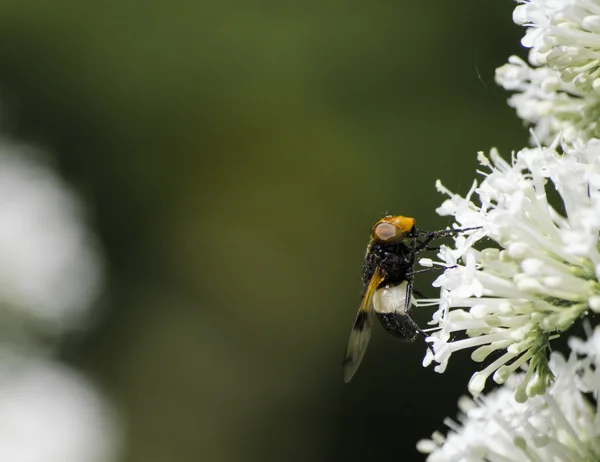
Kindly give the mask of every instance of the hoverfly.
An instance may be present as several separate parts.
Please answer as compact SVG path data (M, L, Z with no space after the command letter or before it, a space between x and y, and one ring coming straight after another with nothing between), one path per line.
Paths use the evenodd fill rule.
M415 228L415 219L408 217L387 215L375 223L365 255L363 275L364 291L361 303L349 339L343 362L343 378L346 383L350 381L360 364L369 343L374 311L385 330L403 341L414 341L419 334L425 335L409 315L413 290L413 268L417 253L427 248L433 239L448 236L465 230L420 231Z

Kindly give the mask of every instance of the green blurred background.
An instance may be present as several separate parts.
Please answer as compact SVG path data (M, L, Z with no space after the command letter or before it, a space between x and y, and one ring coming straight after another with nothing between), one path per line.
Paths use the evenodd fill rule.
M350 385L342 385L340 362L359 301L363 253L371 226L385 211L414 216L420 228L435 229L450 223L433 212L443 199L433 188L438 177L454 191L466 193L475 174L477 152L497 145L505 155L526 145L528 135L493 81L493 70L519 49L520 30L511 23L513 2L303 1L45 1L2 0L0 7L0 96L3 100L2 131L42 147L57 158L62 174L88 202L108 261L109 281L94 331L65 343L61 356L92 376L124 413L128 430L123 462L196 461L308 461L423 460L414 448L416 441L443 427L443 417L453 416L470 374L458 355L443 376L421 366L425 348L422 342L403 346L377 326L362 366ZM416 287L430 296L437 295L422 277ZM425 310L415 316L423 326L431 312Z

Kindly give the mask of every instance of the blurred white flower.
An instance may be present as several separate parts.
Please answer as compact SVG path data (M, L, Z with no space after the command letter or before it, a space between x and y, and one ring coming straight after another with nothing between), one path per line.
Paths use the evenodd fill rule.
M466 198L452 193L438 183L438 189L451 197L437 210L442 215L453 215L461 228L482 227L468 235L457 235L454 248L442 247L437 264L448 267L433 285L441 287L441 299L425 300L420 303L439 303L439 309L434 315L431 324L441 327L427 339L433 344L435 355L428 351L424 360L424 366L437 361L436 371L443 373L452 354L458 350L475 348L470 358L481 363L493 353L494 359L484 369L474 373L469 383L469 390L474 394L481 393L488 377L492 375L495 382L504 383L511 374L522 366L529 366L522 382L516 389L516 399L520 401L545 392L554 377L547 367L547 352L550 340L569 328L575 320L588 310L600 311L600 254L598 247L600 224L600 140L592 140L587 144L569 148L562 156L552 148L523 149L508 164L493 150L489 159L480 152L480 163L489 170L480 186L474 185ZM560 200L554 209L546 192L555 194ZM484 237L489 239L478 243L488 248L477 250L471 246ZM478 197L479 206L470 199L474 194ZM462 338L453 338L459 332Z
M546 66L533 68L516 56L511 56L508 63L496 70L496 82L506 90L515 92L508 100L508 104L516 109L518 116L533 127L534 140L544 143L551 143L559 133L565 142L573 142L577 140L588 140L594 137L600 137L600 93L594 92L586 94L572 82L565 82L561 80L559 71Z
M73 371L58 363L42 360L27 360L16 363L0 361L0 460L14 462L111 462L116 460L120 441L118 421L115 414L91 384Z
M42 163L40 154L27 147L0 140L0 460L15 462L111 462L116 460L119 444L120 432L115 416L102 398L87 381L65 366L42 359L48 354L46 339L60 339L62 334L84 326L102 286L102 262L94 239L84 222L84 210L76 196L70 191L51 168Z
M93 238L83 223L83 210L78 199L60 180L52 170L43 164L32 149L0 141L0 326L0 336L2 340L15 335L15 331L40 330L58 334L82 324L100 291L102 280L102 264Z
M546 394L533 398L524 403L515 402L513 395L517 383L523 379L523 375L511 377L506 384L484 396L472 400L464 396L459 402L460 415L457 422L446 418L445 423L450 430L447 436L435 431L430 440L422 440L416 445L420 451L429 454L427 462L460 461L520 462L525 461L587 461L600 460L600 420L595 403L590 402L587 393L597 399L600 388L600 362L600 330L596 329L592 338L585 342L571 339L577 345L567 362L560 353L553 353L550 360L550 368L558 379ZM588 355L578 360L578 354Z

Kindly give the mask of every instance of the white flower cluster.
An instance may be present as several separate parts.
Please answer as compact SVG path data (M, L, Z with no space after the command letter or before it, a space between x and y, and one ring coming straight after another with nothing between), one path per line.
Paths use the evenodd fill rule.
M448 436L437 433L417 445L430 461L600 461L600 325L587 341L570 339L568 361L559 353L550 353L550 343L580 320L587 326L600 311L600 78L600 0L520 0L514 12L514 21L528 28L522 44L530 49L529 64L515 56L496 72L496 82L514 93L508 102L531 127L535 147L523 149L506 161L493 149L489 157L480 152L482 183L475 182L465 197L452 193L438 181L437 189L449 197L438 210L439 215L454 215L456 228L470 229L455 236L453 247L442 246L436 260L421 259L422 266L438 265L446 270L434 283L441 290L439 300L420 300L418 304L440 304L430 323L436 327L428 338L434 350L426 353L424 365L435 364L436 371L444 372L454 351L471 350L471 360L485 364L472 375L468 388L474 398L461 399L459 422L447 420ZM486 395L481 394L490 376L500 387Z
M598 123L600 112L600 3L596 0L521 0L515 10L513 18L516 23L527 27L526 35L522 40L523 46L530 48L529 59L531 67L517 57L512 57L507 64L497 70L496 81L506 89L518 92L509 99L509 104L516 108L518 115L527 122L533 125L536 137L540 142L549 143L558 133L567 141L578 139L587 140L600 134Z
M431 322L441 327L428 338L436 354L428 351L424 361L425 366L436 360L438 373L444 371L453 352L467 348L476 348L471 355L474 361L481 362L494 353L503 352L486 367L472 376L468 387L473 394L481 392L490 374L497 383L503 383L509 375L523 365L528 365L529 369L521 386L516 389L519 401L544 392L553 380L547 369L546 359L549 342L554 335L568 329L578 317L589 310L600 311L600 254L598 247L600 228L600 140L592 140L578 148L572 147L561 155L552 148L523 149L508 163L493 150L489 159L480 153L480 163L489 170L480 186L474 185L466 198L450 192L438 182L438 188L451 197L437 210L441 215L452 215L463 228L480 227L469 236L459 235L455 238L455 248L442 247L438 255L441 261L423 263L448 267L434 284L442 288L438 309ZM490 238L501 246L477 250L471 246L482 237ZM552 189L557 190L560 201L556 208L551 205L546 192ZM454 339L461 332L464 338Z
M473 399L463 397L459 402L460 415L457 422L448 418L444 423L451 429L446 436L436 431L430 439L420 441L416 447L422 452L428 454L427 462L460 461L520 462L525 461L587 461L600 460L600 421L597 417L597 403L591 401L589 396L597 399L600 388L600 330L596 329L592 338L585 342L578 339L571 339L572 353L567 361L560 353L553 353L550 360L550 368L557 378L555 383L548 393L534 398L525 403L514 401L513 394L516 384L522 377L513 376L506 384L486 396Z
M61 362L50 358L61 338L88 325L103 283L103 260L95 239L84 221L84 208L79 199L45 161L45 156L36 150L0 137L0 318L0 428L0 461L53 462L107 462L118 460L122 435L118 415L96 387L84 376Z
M66 187L50 166L45 165L43 155L32 148L0 139L0 252L3 261L0 267L0 311L3 317L1 340L16 336L16 330L27 336L34 332L42 332L46 335L59 336L71 330L84 327L103 284L102 259L95 240L84 223L84 209L77 196Z
M496 70L496 81L507 90L516 92L508 99L508 104L516 109L518 116L531 125L533 129L534 139L549 144L559 134L564 141L571 142L580 139L600 138L600 93L592 92L586 94L572 82L565 82L561 80L559 72L546 66L533 68L520 58L516 56L511 56L508 63Z

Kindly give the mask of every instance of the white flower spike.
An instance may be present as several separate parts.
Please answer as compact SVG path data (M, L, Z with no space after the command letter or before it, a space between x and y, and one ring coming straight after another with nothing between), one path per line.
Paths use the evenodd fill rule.
M466 198L452 193L438 182L438 189L451 197L437 210L442 215L453 215L460 228L481 227L469 235L456 235L454 248L442 247L438 255L440 262L430 262L447 268L434 284L442 289L440 300L421 300L422 304L440 303L431 323L440 327L427 340L432 343L435 355L428 350L424 360L425 366L437 361L436 371L443 373L452 354L458 350L475 348L470 357L477 362L482 362L492 355L485 368L473 374L469 384L469 391L475 395L481 392L490 376L499 384L504 383L512 373L522 367L528 368L521 383L515 390L516 401L523 402L533 396L543 394L552 383L553 375L548 368L547 357L550 341L565 331L587 310L600 311L600 253L598 247L600 227L600 140L593 140L585 144L565 148L565 154L558 154L554 148L523 149L508 163L493 149L489 159L480 152L479 158L482 166L489 170L480 186L474 185ZM488 247L477 251L471 246L484 237L490 239L479 243ZM548 195L557 194L559 200L553 208ZM470 197L477 196L479 206Z
M513 19L516 23L527 27L526 34L520 43L530 49L530 63L537 65L546 65L560 72L560 77L563 82L572 83L583 92L600 92L600 3L596 0L521 0L513 12Z
M513 15L514 22L528 28L521 42L523 46L530 49L529 60L531 67L515 55L509 59L509 63L496 70L496 82L507 90L516 92L508 101L522 119L533 126L536 140L549 144L558 134L567 142L586 141L594 137L600 138L600 128L598 122L600 118L600 0L519 0Z
M532 142L539 147L521 150L507 162L493 149L489 157L479 154L484 179L479 186L476 181L465 198L453 193L438 182L437 189L450 197L438 210L439 215L453 215L458 228L479 228L454 237L454 246L441 247L437 260L423 259L423 267L444 266L445 272L433 283L441 289L439 300L419 300L419 304L440 305L430 324L437 327L428 339L434 349L425 353L424 366L436 362L435 371L444 372L454 351L471 350L472 361L486 363L472 375L468 388L475 397L461 399L459 423L447 419L448 436L435 431L431 439L419 441L418 450L429 455L427 461L563 461L600 460L600 325L588 341L571 338L569 361L556 352L549 357L551 341L572 327L578 319L585 318L584 326L589 326L588 312L600 313L600 32L600 0L519 0L513 15L514 22L528 28L521 44L530 49L529 64L515 56L496 71L496 83L513 93L508 102L525 122L532 125ZM502 386L486 396L481 395L489 377Z
M519 57L511 56L508 63L496 70L496 82L506 90L515 92L508 100L509 106L515 108L518 116L533 127L534 139L544 143L551 143L559 134L564 141L571 142L578 140L588 140L594 137L600 138L600 93L594 91L586 94L572 82L565 82L561 79L559 71L546 66L535 68L531 67Z
M547 393L522 403L515 401L513 395L517 383L523 379L523 374L512 377L500 388L474 400L464 397L459 402L460 415L457 422L448 419L444 422L450 429L447 437L436 431L429 440L420 440L416 447L422 452L428 454L427 462L460 461L520 462L525 461L584 461L600 460L600 421L597 417L595 406L587 397L591 395L597 399L600 388L600 330L596 329L594 336L587 341L572 339L573 352L567 361L558 353L553 353L550 362L550 368L558 379ZM586 356L579 359L577 354Z

